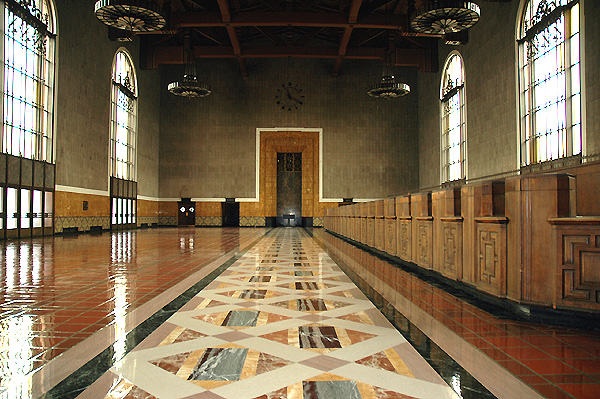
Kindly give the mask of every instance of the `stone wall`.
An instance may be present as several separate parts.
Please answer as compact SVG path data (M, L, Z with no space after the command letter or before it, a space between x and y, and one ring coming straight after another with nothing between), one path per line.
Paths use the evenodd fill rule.
M516 28L521 2L514 0L510 2L480 2L482 20L469 31L469 44L458 46L447 46L439 41L439 73L419 73L419 143L420 187L434 187L440 185L440 109L439 94L442 69L449 51L458 50L464 59L466 85L468 166L467 179L475 179L513 171L519 168L518 158L519 146L517 111ZM585 50L583 76L585 84L583 88L587 110L585 138L587 145L584 153L593 154L600 153L600 72L596 66L600 59L600 31L596 22L600 16L600 7L597 1L582 0L584 26L582 30Z
M202 99L189 100L174 97L166 91L169 82L180 78L183 70L180 66L162 67L160 161L160 196L164 198L194 197L199 198L255 198L256 129L277 127L290 128L323 128L323 195L327 198L378 198L416 188L418 180L416 100L417 96L416 71L407 69L403 71L414 92L405 98L389 101L373 99L366 94L366 88L380 79L380 63L349 61L344 63L341 75L335 79L330 76L333 60L289 60L268 59L264 60L248 60L249 77L243 79L234 60L199 60L197 64L200 80L210 83L214 94ZM305 96L303 105L291 111L281 109L276 103L278 88L287 83L298 86Z

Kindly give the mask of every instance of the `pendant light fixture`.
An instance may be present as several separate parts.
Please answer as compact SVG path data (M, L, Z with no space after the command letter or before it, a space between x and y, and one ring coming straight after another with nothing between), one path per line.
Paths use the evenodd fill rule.
M469 28L475 25L478 21L480 17L480 9L478 5L472 2L456 0L426 0L423 6L416 10L415 15L412 19L411 24L412 29L419 33L444 35L449 33L458 32Z
M410 87L407 83L397 82L394 71L395 67L395 51L391 34L390 36L390 43L384 54L382 77L380 82L369 87L367 91L367 95L377 98L391 99L401 97L410 93Z
M120 29L136 32L143 32L159 30L165 26L166 21L160 11L160 7L153 0L98 0L95 4L95 15L100 21L109 26Z
M195 64L195 59L193 55L193 49L190 42L190 32L186 31L184 39L184 56L185 68L183 78L182 80L173 82L168 85L168 89L171 94L182 97L193 98L206 97L212 93L210 86L198 83Z

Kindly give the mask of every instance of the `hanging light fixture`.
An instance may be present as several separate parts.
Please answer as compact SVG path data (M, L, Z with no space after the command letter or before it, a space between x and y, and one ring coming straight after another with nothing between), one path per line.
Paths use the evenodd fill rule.
M159 6L153 0L98 0L95 4L95 14L98 19L105 24L115 28L137 32L143 32L159 30L165 26L166 22L165 18L161 15Z
M429 34L439 34L443 35L454 32L458 32L469 28L476 24L480 17L480 9L478 5L472 2L455 0L428 0L416 12L414 17L411 22L411 28L417 32Z
M410 93L410 85L396 81L394 71L395 59L392 39L390 39L390 45L384 54L382 78L380 82L369 87L367 91L367 95L377 98L382 98L389 99L401 97Z
M186 32L184 40L184 46L185 68L183 78L181 81L176 81L169 84L168 87L169 92L174 95L189 98L193 98L206 97L212 93L210 86L198 83L196 72L195 61L193 54L193 50L190 43L190 36L189 32Z

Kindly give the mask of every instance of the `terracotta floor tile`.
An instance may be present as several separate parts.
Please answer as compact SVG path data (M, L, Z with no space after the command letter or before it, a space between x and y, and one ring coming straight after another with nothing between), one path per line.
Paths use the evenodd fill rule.
M502 350L511 356L518 360L551 359L555 359L552 356L535 347L530 346L528 347L513 347L503 348Z
M576 369L566 364L559 360L520 360L524 365L530 368L540 375L561 374L572 374L577 373Z
M579 399L597 399L600 395L600 384L562 384L558 386L575 397Z
M577 369L587 374L600 374L600 361L597 359L565 359L564 362Z
M542 394L548 399L573 399L573 397L563 390L553 385L533 385L532 388L533 388Z

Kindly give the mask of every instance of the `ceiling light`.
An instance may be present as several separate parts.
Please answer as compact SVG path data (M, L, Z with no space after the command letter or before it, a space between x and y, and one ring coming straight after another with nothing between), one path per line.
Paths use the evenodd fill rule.
M154 1L148 0L100 0L95 3L95 15L100 21L109 26L120 29L141 32L160 30L167 22L160 12L160 8Z
M392 74L391 76L382 76L381 82L372 86L367 90L367 94L372 97L389 99L401 97L407 95L410 91L410 86L404 83L396 83L395 78Z
M396 98L404 96L410 93L410 87L408 84L397 82L394 74L395 56L395 51L393 48L393 36L390 36L390 43L384 53L382 77L380 82L367 88L367 94L371 97L389 99Z
M445 34L454 32L458 32L471 27L477 23L480 17L480 9L478 5L474 3L466 1L450 0L432 0L427 2L416 11L416 15L411 22L412 29L420 33L433 34Z
M196 72L195 61L193 54L193 49L191 45L190 31L187 31L184 37L184 45L185 71L182 80L173 82L168 85L168 89L171 94L182 97L193 98L205 97L211 94L212 92L209 86L204 84L200 84L198 81Z

